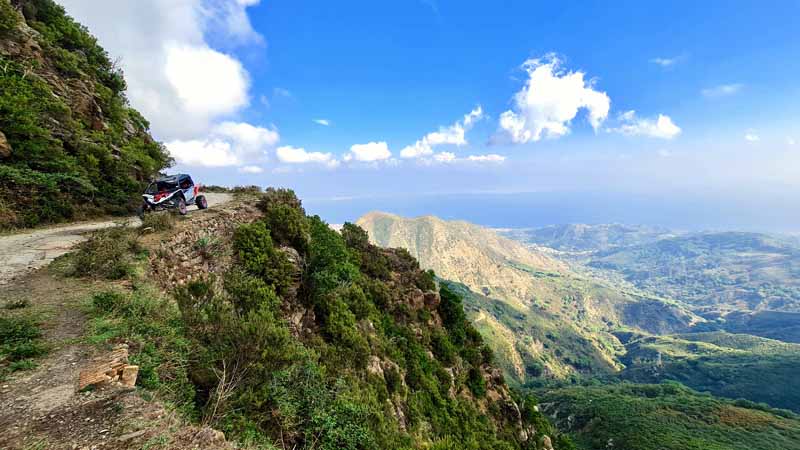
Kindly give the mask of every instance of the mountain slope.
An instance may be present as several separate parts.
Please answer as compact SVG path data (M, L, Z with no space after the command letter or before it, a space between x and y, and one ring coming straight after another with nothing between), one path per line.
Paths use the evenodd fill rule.
M259 446L295 448L352 449L393 448L541 449L552 431L531 402L515 402L481 337L466 319L459 295L440 285L406 251L381 249L371 245L364 230L347 223L338 234L318 217L308 217L292 191L270 189L257 201L260 213L252 207L242 208L247 220L223 216L179 232L151 252L151 274L168 292L173 291L180 310L180 324L192 356L188 374L197 406L230 436ZM186 278L185 263L194 261L195 270Z
M527 243L539 245L566 252L580 252L604 250L648 243L676 235L677 234L661 227L622 225L624 224L599 224L595 225L579 224L562 224L530 229L512 229L504 230L500 233L512 239Z
M723 400L700 394L674 383L659 385L639 385L625 384L608 386L572 387L542 391L541 396L543 410L554 419L559 427L571 433L579 449L586 450L610 449L627 450L800 450L800 421L796 415L759 406L751 402Z
M800 313L800 249L793 240L763 234L736 232L702 233L665 239L651 243L597 253L589 259L588 266L614 272L639 288L665 297L678 299L691 305L699 311L753 311L770 310Z
M162 145L154 141L148 132L149 124L141 115L129 106L125 97L126 84L122 73L87 30L67 16L62 8L50 0L0 0L0 168L0 228L21 227L93 216L105 213L124 213L136 206L137 195L142 183L171 162Z
M358 222L369 234L372 241L384 247L401 247L418 256L423 268L433 269L440 277L462 284L470 317L493 345L509 378L521 383L539 375L562 378L577 372L600 373L615 372L620 366L616 357L622 346L610 331L625 326L655 333L670 333L684 330L696 319L677 306L631 292L624 292L603 283L575 274L565 265L544 254L536 252L484 228L462 222L448 222L432 217L405 219L394 215L374 212L362 217Z
M405 248L427 268L433 268L440 277L461 282L477 292L501 298L523 309L536 294L536 284L532 280L531 273L556 274L567 269L564 264L545 255L533 253L517 242L503 238L481 227L465 222L446 222L434 216L427 216L414 219L406 219L386 213L372 212L360 218L356 223L369 232L371 241L385 248Z
M622 374L623 378L633 381L647 383L661 382L666 380L677 381L696 390L734 399L743 398L756 402L766 403L773 407L788 409L800 412L800 390L795 387L795 378L800 369L800 345L781 342L747 335L717 332L654 337L642 337L626 344L627 352L622 361L628 366Z

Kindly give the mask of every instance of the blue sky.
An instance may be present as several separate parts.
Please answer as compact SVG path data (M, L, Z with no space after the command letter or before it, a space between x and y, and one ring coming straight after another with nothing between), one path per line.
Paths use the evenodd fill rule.
M317 2L238 0L177 0L168 8L156 0L119 0L100 6L90 0L63 0L67 11L89 27L114 56L120 56L129 81L131 103L150 117L155 135L177 156L176 170L186 170L209 183L275 185L295 188L312 210L337 223L373 208L465 218L492 225L521 226L563 221L668 223L683 228L715 227L796 230L800 171L800 34L796 25L800 1L617 2L485 2L469 1ZM513 201L537 210L529 216L502 207ZM143 42L132 43L128 36L147 35Z

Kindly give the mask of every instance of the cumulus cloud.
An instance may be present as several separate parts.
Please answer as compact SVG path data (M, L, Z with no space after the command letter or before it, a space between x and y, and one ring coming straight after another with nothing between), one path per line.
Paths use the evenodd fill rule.
M637 117L635 111L631 110L619 115L620 127L609 130L628 135L639 135L665 139L671 139L677 136L682 132L681 128L676 125L669 116L660 114L654 119L643 118Z
M295 164L318 163L326 165L330 167L337 166L339 163L333 157L332 153L313 152L309 152L304 149L290 146L281 146L276 151L276 155L281 162L289 164Z
M327 119L313 119L313 122L323 126L330 126L331 124L331 122Z
M438 131L429 133L412 145L406 147L401 150L400 155L403 158L417 158L425 156L431 156L434 152L434 147L442 145L451 145L462 146L467 144L466 136L466 132L470 130L477 121L483 118L483 111L480 105L463 117L463 119L447 127L440 127Z
M261 41L261 37L253 29L247 15L247 9L259 3L255 0L125 0L106 1L86 0L59 0L69 14L88 27L114 59L119 58L128 83L128 96L131 104L147 117L157 138L164 140L196 140L216 122L248 105L249 77L241 62L231 55L215 49L206 37L215 36L228 45L239 45Z
M277 131L244 123L224 122L212 128L208 136L203 139L175 140L167 142L166 147L178 163L193 166L218 167L242 165L265 160L267 156L267 152L279 142L280 137Z
M366 144L356 144L351 146L350 152L345 155L343 159L348 162L350 161L367 162L374 162L387 160L391 158L391 153L386 142L370 142Z
M744 139L749 142L756 142L760 141L760 137L757 133L756 131L751 129L752 130L747 130L747 131L744 136Z
M721 97L733 95L741 91L744 85L740 83L735 83L733 84L725 84L711 87L701 90L702 94L706 97L712 98L717 97Z
M249 86L248 76L241 63L232 57L206 47L174 44L166 44L166 55L165 74L175 93L184 107L188 110L211 117L228 114L236 111L248 103L247 93ZM210 86L214 87L214 93L207 92Z
M561 69L561 62L556 56L551 54L541 59L529 59L521 66L529 75L524 87L514 96L512 109L500 114L500 129L514 143L523 143L539 141L542 137L557 138L570 133L570 124L582 108L588 112L588 120L596 131L607 117L610 107L610 98L606 93L595 90L593 82L584 79L585 73L578 71L566 71Z

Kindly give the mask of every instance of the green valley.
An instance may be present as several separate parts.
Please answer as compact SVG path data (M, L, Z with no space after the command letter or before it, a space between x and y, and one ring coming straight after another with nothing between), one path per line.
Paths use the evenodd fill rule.
M577 386L543 390L540 395L543 411L554 417L558 426L573 435L578 448L588 450L604 449L633 450L800 450L800 419L793 414L773 410L744 401L721 400L694 392L678 384L645 385L619 384L606 386Z

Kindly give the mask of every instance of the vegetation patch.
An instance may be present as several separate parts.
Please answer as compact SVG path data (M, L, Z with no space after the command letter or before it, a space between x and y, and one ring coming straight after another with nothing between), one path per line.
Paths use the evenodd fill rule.
M143 254L143 249L140 245L135 231L122 226L95 231L90 238L79 245L76 251L67 257L69 266L67 270L68 275L82 277L91 277L115 280L124 278L134 273L136 257Z
M33 35L43 54L25 53L15 57L0 56L0 129L7 140L11 152L0 160L0 229L27 227L108 213L121 214L133 211L139 200L137 193L148 179L172 163L165 148L150 137L147 121L128 105L124 93L126 86L122 73L86 29L66 15L63 8L51 0L15 0L0 2L0 37L11 42ZM29 26L39 33L23 35L19 27ZM19 48L28 49L32 46L18 42Z
M145 213L140 228L144 230L159 232L171 230L175 227L176 221L175 216L168 211L146 214Z
M130 346L130 363L139 366L138 385L151 391L159 393L165 399L173 403L190 417L197 417L194 401L194 390L189 380L188 368L191 355L189 342L185 336L185 328L176 304L170 299L163 296L152 286L137 284L132 291L124 292L113 290L104 291L93 295L87 308L91 318L87 339L91 343L100 345L124 341Z
M557 424L572 433L579 449L607 448L610 441L617 450L736 450L800 449L800 420L795 415L744 402L734 402L700 394L676 383L657 385L626 384L603 386L581 386L542 390L540 400L549 407L544 413L555 416Z
M48 348L42 341L42 333L38 321L31 316L0 316L0 380L4 379L8 374L20 370L26 370L35 367L34 358L47 354Z

